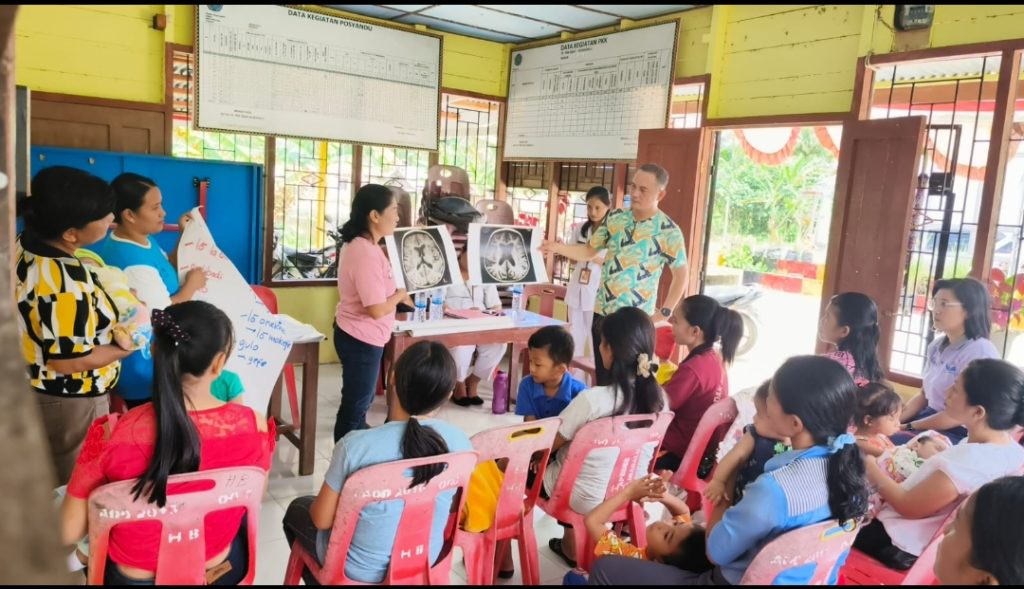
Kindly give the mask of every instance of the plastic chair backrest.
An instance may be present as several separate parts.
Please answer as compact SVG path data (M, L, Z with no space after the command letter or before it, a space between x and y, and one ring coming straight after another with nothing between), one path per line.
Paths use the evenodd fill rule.
M467 451L384 463L360 469L347 479L341 492L324 565L318 580L325 585L358 584L345 576L344 571L351 543L361 512L368 504L403 499L404 506L391 556L391 561L383 584L448 584L452 558L451 550L458 517L463 508L469 478L477 462L477 451ZM441 492L457 491L450 519L445 531L444 545L437 563L431 563L429 547L436 499ZM413 467L439 463L446 465L445 471L424 484L410 489Z
M168 493L165 508L159 508L143 496L133 501L131 490L137 480L120 481L101 486L91 493L88 502L88 520L90 551L89 584L102 586L108 555L110 531L115 525L158 520L162 525L155 581L155 585L204 585L206 576L205 517L209 513L236 507L247 508L249 569L241 584L251 584L255 575L259 517L267 473L258 467L232 467L168 476Z
M546 466L554 439L561 421L558 417L544 419L486 430L473 436L471 440L478 453L480 463L490 460L508 459L497 504L495 522L489 530L499 537L517 530L520 519L531 511L535 505L543 482L543 471L538 472L532 488L527 489L526 485L532 456L539 451L544 452L539 461L542 469Z
M967 502L969 495L962 499L946 518L928 544L908 571L901 584L906 585L928 585L935 584L936 578L933 571L938 547L945 535L947 529L954 521L957 515Z
M850 522L845 526L840 524L836 519L823 522L789 531L771 541L760 550L748 567L741 580L740 585L772 585L781 572L798 567L814 565L813 577L805 584L814 585L830 584L829 578L840 559L850 550L859 529L856 525Z
M671 481L690 493L696 493L702 496L708 483L696 475L702 459L709 450L709 446L720 442L725 428L732 424L738 414L738 410L735 400L730 397L726 397L711 405L700 420L682 459L679 468L672 477Z
M251 288L267 308L270 313L277 314L278 312L278 303L276 295L272 289L264 286L256 285L251 285Z
M567 290L565 286L554 284L531 284L525 286L523 292L524 303L527 304L532 296L538 296L540 300L540 305L538 313L546 317L553 318L556 300L565 300Z
M441 195L458 196L468 199L470 198L470 183L468 174L463 168L439 164L435 164L429 168L427 178L427 188L428 192L437 182L441 182Z
M574 484L579 475L586 457L591 451L599 449L618 448L619 452L604 497L609 498L638 477L637 473L644 446L655 443L654 452L646 470L651 471L665 433L674 416L672 412L613 416L595 420L583 426L572 439L555 487L548 502L548 513L571 510L569 503ZM629 424L642 424L644 421L651 424L647 427L629 428ZM625 507L617 512L615 519L624 518Z
M514 224L515 218L514 210L508 202L491 199L482 199L477 201L476 207L481 213L485 215L487 224L511 225Z

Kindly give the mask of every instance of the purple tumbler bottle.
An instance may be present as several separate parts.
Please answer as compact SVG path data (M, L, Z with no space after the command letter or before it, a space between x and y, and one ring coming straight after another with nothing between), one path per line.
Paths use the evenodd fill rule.
M503 414L507 412L509 401L509 382L508 375L504 372L499 370L496 374L493 383L492 414Z

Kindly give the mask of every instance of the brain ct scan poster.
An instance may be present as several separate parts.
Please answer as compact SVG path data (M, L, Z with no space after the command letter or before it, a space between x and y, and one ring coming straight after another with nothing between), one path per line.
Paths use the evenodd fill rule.
M386 238L386 246L397 288L405 288L410 294L463 283L458 266L454 245L448 232L443 226L431 226L400 229L396 230L393 235Z
M469 271L469 283L473 285L497 285L547 283L547 276L543 256L538 250L543 238L542 230L536 228L505 225L470 224L467 250Z

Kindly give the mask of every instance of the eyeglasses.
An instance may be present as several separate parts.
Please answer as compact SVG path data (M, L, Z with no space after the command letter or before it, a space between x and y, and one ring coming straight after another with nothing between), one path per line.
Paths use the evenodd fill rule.
M962 307L963 303L945 300L937 300L933 299L928 302L927 307L929 311L933 311L937 309L941 311L946 309L950 307Z

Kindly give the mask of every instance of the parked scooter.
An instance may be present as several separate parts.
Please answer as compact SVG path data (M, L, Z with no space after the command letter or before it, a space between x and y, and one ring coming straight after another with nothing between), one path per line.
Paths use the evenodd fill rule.
M748 284L744 285L724 285L706 286L703 293L713 298L720 304L737 312L741 317L743 322L744 334L737 348L736 356L740 357L752 350L757 341L761 325L758 311L754 302L764 294L759 284Z

